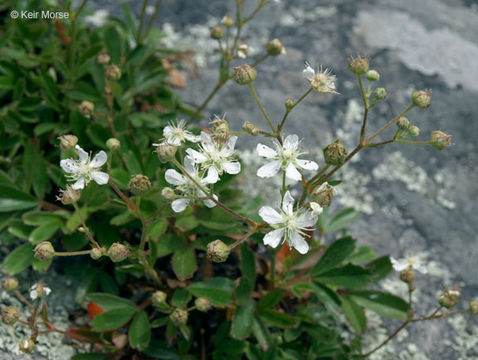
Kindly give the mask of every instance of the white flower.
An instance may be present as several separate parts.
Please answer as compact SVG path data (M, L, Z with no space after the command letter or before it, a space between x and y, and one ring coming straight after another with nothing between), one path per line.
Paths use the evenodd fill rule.
M104 165L107 160L107 154L103 151L101 151L91 160L90 156L77 144L75 148L79 156L79 160L69 159L61 160L60 163L61 168L68 174L66 176L69 181L75 181L75 183L70 187L75 190L83 189L84 187L88 185L91 180L94 180L97 184L102 185L106 184L108 182L109 178L108 174L98 170Z
M237 53L238 57L241 58L246 58L248 53L249 49L247 44L241 44L238 46Z
M179 120L177 124L172 123L172 122L167 125L163 130L163 134L166 142L172 145L177 146L181 146L182 142L188 141L193 142L199 142L200 138L189 131L185 130L186 122L183 118L182 120ZM153 144L154 146L158 146L158 144Z
M208 183L216 183L219 179L219 175L221 175L225 172L233 175L238 174L241 170L241 164L233 158L235 144L237 140L237 136L231 136L226 144L221 144L215 143L207 133L201 132L200 138L201 138L201 152L191 149L187 149L186 151L189 156L193 159L194 163L201 164L202 169L207 169L207 179Z
M310 83L312 87L316 90L320 92L327 93L333 93L337 94L335 85L336 77L330 73L329 69L322 70L322 66L317 74L314 69L310 65L306 63L306 67L303 71L303 75Z
M107 21L109 13L107 10L101 9L96 11L91 15L85 16L85 21L97 27L104 25Z
M265 245L269 245L275 249L280 244L287 241L290 247L294 247L299 253L304 254L308 252L309 246L307 242L304 238L306 235L305 231L311 231L317 220L317 215L313 215L310 211L306 211L302 209L295 211L293 210L294 200L288 190L284 196L282 203L282 209L279 213L271 207L265 206L259 210L259 214L264 221L271 225L274 229L265 235L263 240Z
M309 207L310 205L311 211L312 209L310 216L311 219L318 216L319 215L323 212L323 209L321 205L315 202L310 202Z
M175 188L187 197L174 200L171 205L174 212L183 212L189 204L192 198L197 197L206 197L206 195L189 177L182 174L173 169L168 169L165 174L165 178L168 183L177 187ZM200 176L198 170L193 161L190 157L186 156L184 160L184 167L187 173L199 184L205 189L209 183L207 179ZM209 199L202 201L209 208L216 206L215 202ZM212 196L217 200L217 195Z
M299 151L299 146L300 142L297 135L290 135L285 138L282 145L275 139L272 140L276 148L276 150L260 143L257 146L257 151L259 155L269 159L269 163L261 167L257 171L257 176L262 178L267 177L272 177L282 168L286 173L287 178L295 181L299 181L303 178L297 168L302 168L308 170L318 170L318 164L314 161L298 159L300 155L304 154Z
M423 255L418 254L414 256L410 255L402 259L398 259L390 258L392 265L395 270L399 272L403 270L411 268L416 270L424 274L428 272L426 267L424 263L425 260Z
M39 297L41 297L49 295L51 293L51 289L42 285L34 284L30 289L30 294L29 292L30 297L32 300L36 300ZM41 286L38 288L36 287Z

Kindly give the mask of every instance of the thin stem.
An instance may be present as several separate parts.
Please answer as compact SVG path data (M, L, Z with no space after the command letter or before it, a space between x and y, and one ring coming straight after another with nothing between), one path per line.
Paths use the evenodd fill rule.
M314 88L310 87L291 107L287 109L277 129L277 131L279 134L282 129L289 114L292 110L294 108L311 93L313 89Z
M136 38L136 42L139 44L141 41L141 36L143 28L146 11L146 9L149 0L143 0L142 8L140 17L140 21L138 29Z
M248 83L248 86L258 106L262 112L269 125L274 133L276 133L276 130L271 120L265 110L252 84L253 83Z
M399 114L391 120L384 126L376 132L370 136L367 140L367 142L368 142L380 134L397 121L404 115L411 110L414 106L414 104L412 104L409 106Z
M147 38L157 16L159 12L160 7L162 2L162 0L157 0L156 4L155 5L154 11L150 19L146 29L143 36L142 35L141 41Z
M254 67L255 67L259 64L265 60L271 55L268 54L266 54L264 55L258 59L253 63L249 66Z
M323 176L317 184L319 185L323 183L346 163L354 156L363 148L362 145L359 144L346 158L343 163L334 167L330 172Z
M96 240L94 238L86 224L85 220L76 202L74 202L73 205L74 207L76 212L77 212L84 230L86 235L90 241L95 247L100 248L100 246Z
M223 81L219 80L214 88L211 92L191 117L188 122L188 124L195 120L199 118L202 112L214 96L221 88L226 82L227 81Z
M395 142L403 143L415 145L431 145L431 141L413 141L397 139L396 138Z
M402 325L395 330L389 337L376 347L370 351L365 354L362 355L363 359L365 359L373 353L380 349L381 348L385 345L393 338L403 329L409 324L409 321L405 321Z
M396 142L396 140L392 139L384 141L383 142L369 143L365 146L367 147L376 147L391 143Z
M33 306L18 290L14 290L15 295L24 303L29 307L31 313L33 310Z
M91 250L83 250L81 251L63 252L55 252L55 256L72 256L85 255L89 255L91 252Z
M230 247L232 249L236 247L246 240L253 234L257 231L258 227L254 227L254 225L244 236L234 242Z
M128 209L135 212L137 211L136 205L132 202L132 200L125 195L116 185L110 177L108 181L108 182L113 189L118 195L127 205Z

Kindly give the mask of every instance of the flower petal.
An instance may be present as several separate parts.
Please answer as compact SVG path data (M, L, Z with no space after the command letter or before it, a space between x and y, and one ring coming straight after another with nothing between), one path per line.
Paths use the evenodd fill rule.
M191 142L196 142L200 141L200 137L191 133L187 131L186 131L184 135L187 140Z
M86 163L89 157L88 153L82 149L79 145L76 145L75 148L79 157L80 160L82 164Z
M206 178L204 180L209 184L213 184L219 181L219 175L217 170L216 167L212 166L210 167L209 167Z
M392 257L390 257L391 262L393 267L395 271L401 271L406 269L409 267L408 262L408 261L401 259L403 260L398 260Z
M181 212L185 210L189 204L190 200L191 199L176 199L171 203L171 207L174 212Z
M259 213L260 217L266 222L269 224L277 224L283 222L283 218L282 217L276 210L269 206L264 206L260 208Z
M207 160L206 156L199 152L193 149L189 148L186 151L187 154L192 158L195 163L202 163L206 161L208 161Z
M303 73L304 78L305 78L310 81L312 81L313 77L315 74L315 70L311 67L308 64L307 67L304 69L302 75Z
M222 164L222 166L225 172L229 174L233 174L234 175L240 173L241 169L241 165L239 162L235 161L230 161L232 162L227 162Z
M226 157L232 156L234 154L234 150L235 144L237 140L237 136L231 136L228 141L226 145L221 149L221 153Z
M182 185L186 183L186 179L183 175L179 173L174 169L168 169L165 174L165 180L170 184L178 186L178 185Z
M85 184L84 177L80 177L71 187L72 189L77 190L83 189Z
M78 166L76 161L72 159L66 159L60 161L60 166L62 169L64 171L68 173L74 173L78 172Z
M210 200L204 200L203 202L208 208L212 208L216 206L216 203L213 201L209 199ZM219 198L215 195L213 195L214 199L218 200L217 199Z
M306 240L297 232L293 232L291 235L290 244L290 246L294 247L301 255L306 254L309 250L309 246Z
M297 221L298 227L302 229L314 227L316 223L318 218L317 215L312 212L308 211L302 213L299 217Z
M103 185L108 183L109 177L109 176L107 173L99 171L93 171L91 174L91 178L99 185Z
M279 170L280 168L281 162L277 160L276 161L272 161L265 165L261 167L257 170L257 176L262 177L260 178L270 177L274 176Z
M192 175L196 175L197 171L194 161L190 156L185 156L184 161L184 167L187 173L191 174Z
M292 216L293 212L294 198L291 196L290 191L287 191L284 195L282 203L282 208L285 213Z
M107 155L104 151L100 151L100 152L96 154L92 161L91 160L90 166L94 168L99 168L106 163L107 159Z
M274 248L278 246L281 241L282 238L284 233L284 229L279 229L271 231L264 236L263 241L265 245L268 245Z
M304 169L309 170L318 170L318 165L316 162L309 160L296 159L296 162L298 166Z
M201 143L205 151L210 152L214 151L216 147L212 140L212 139L209 134L206 133L202 131L200 135Z
M271 148L267 146L260 143L258 143L256 149L258 154L263 157L268 158L274 158L276 155L277 157L277 152Z
M300 173L292 163L289 163L289 164L286 169L286 177L292 180L299 181L302 179L302 175Z

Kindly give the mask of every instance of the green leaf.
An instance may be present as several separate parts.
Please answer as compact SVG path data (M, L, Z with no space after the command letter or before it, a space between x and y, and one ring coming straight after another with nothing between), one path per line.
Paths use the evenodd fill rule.
M377 282L384 278L389 274L391 273L393 269L389 256L384 256L374 260L366 265L366 269L368 269L372 274L372 280L373 282Z
M356 221L360 217L360 213L353 208L347 208L340 211L336 214L334 216L326 226L326 232L329 233L334 232L343 228Z
M31 232L29 237L29 241L33 244L35 245L40 243L40 242L48 240L55 234L62 224L63 223L59 220L54 220L54 221L47 223L44 224L38 227Z
M107 47L108 53L111 57L113 63L117 65L121 64L122 45L122 41L120 36L118 32L114 26L109 26L111 27L107 27L104 34L106 47Z
M340 299L334 291L327 287L321 284L313 282L309 282L311 289L317 297L324 305L327 310L331 314L338 319L339 311Z
M2 265L5 272L10 275L14 275L24 270L32 263L33 259L33 251L34 247L32 244L26 243L12 251L4 260Z
M128 334L129 342L132 347L136 349L142 350L148 347L151 337L151 325L148 319L146 312L144 310L137 313L134 317L129 329Z
M172 253L182 246L181 239L175 236L171 235L167 235L155 240L153 239L150 243L152 248L151 255L153 258L162 257L168 255Z
M247 338L250 334L252 330L252 326L254 313L254 300L250 300L244 305L242 305L236 308L233 319L231 329L231 336L236 339L241 340Z
M135 310L135 304L131 301L125 298L122 298L111 294L103 293L90 293L85 296L84 301L92 301L101 307L104 311L108 311L127 308Z
M192 296L190 292L189 292L185 289L177 288L179 289L176 289L173 295L172 302L174 306L181 308L185 308L188 302L191 300Z
M295 324L295 320L288 315L274 310L268 309L264 309L257 313L264 321L270 325L278 327L283 328L293 327Z
M97 353L85 353L83 354L79 354L75 355L70 359L73 360L109 360L109 359L106 355Z
M248 248L247 243L243 243L240 248L241 254L241 267L242 277L246 279L249 283L250 291L254 290L256 278L255 262L255 258L253 252Z
M346 318L352 327L359 332L363 332L366 328L367 322L363 309L347 296L342 296L342 309Z
M244 305L249 302L250 298L251 298L250 294L252 290L248 281L246 278L242 277L240 280L235 292L235 294L236 300L239 305Z
M283 291L279 289L275 289L270 291L265 295L260 298L257 303L256 306L257 311L261 311L266 309L270 309L276 306L281 300L284 295Z
M35 198L28 194L20 191L16 188L4 185L0 185L0 212L7 212L19 210L24 210L36 207L38 204Z
M98 315L91 321L91 325L94 331L109 331L117 329L121 327L127 323L135 313L135 308L125 307L124 308L116 309L108 311L102 314Z
M405 320L408 315L408 303L401 298L388 293L370 290L365 290L363 291L355 291L350 293L350 297L358 304L384 317L400 320Z
M185 280L192 277L194 273L197 269L197 265L194 248L190 247L184 247L175 251L172 258L172 267L175 274L180 281Z
M271 346L271 340L269 332L267 328L259 317L255 316L254 315L252 327L252 332L255 337L260 345L263 351L267 351Z
M317 264L312 268L311 272L312 276L316 276L329 270L334 268L341 263L354 251L355 247L355 240L348 236L337 240L330 245Z
M24 214L23 214L22 218L23 222L27 225L31 225L36 226L42 225L46 223L57 221L62 219L62 216L60 214L52 213L44 211L31 211L33 212L28 212Z
M40 272L45 272L51 265L53 261L53 259L51 259L48 261L41 261L35 258L34 258L32 263L33 267L34 270Z
M165 219L160 219L150 224L150 225L147 230L147 231L149 235L153 240L158 238L165 233L168 227L168 221Z
M357 288L365 286L369 284L372 279L371 272L363 267L348 264L343 267L334 269L315 277L315 281L316 280L323 283L346 287L351 288Z
M375 254L370 246L364 245L363 246L359 246L354 252L354 253L349 256L347 260L352 263L362 263L366 261L369 261L375 258Z
M213 306L218 307L225 306L232 301L232 295L235 286L233 281L227 278L221 277L215 277L204 281L193 283L186 288L195 296L198 297L202 296L208 298Z
M177 220L175 224L175 226L183 232L186 232L193 229L199 225L199 223L197 219L193 216L185 216L187 217L182 217Z

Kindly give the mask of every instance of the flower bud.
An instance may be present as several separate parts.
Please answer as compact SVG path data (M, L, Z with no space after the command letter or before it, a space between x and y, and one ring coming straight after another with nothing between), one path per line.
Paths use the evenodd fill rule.
M313 200L321 206L329 206L331 203L333 198L336 193L336 189L332 186L326 182L319 186L314 189L311 194Z
M347 155L347 151L343 144L338 140L327 146L323 149L324 157L326 163L332 165L340 165L344 162Z
M216 136L223 139L227 139L229 136L229 125L227 121L223 118L216 117L211 123L212 125L211 132Z
M408 131L410 135L410 136L414 137L418 137L420 133L420 131L419 127L418 127L414 125L409 127Z
M66 134L68 135L63 135L57 138L60 140L60 146L61 150L64 150L73 149L78 142L78 138L74 135Z
M175 155L177 150L176 146L175 146L164 141L157 145L156 152L161 163L166 163L174 158Z
M161 194L164 198L170 201L172 201L176 199L176 195L173 189L169 187L166 187L162 189Z
M402 281L408 284L414 281L415 277L415 276L414 272L412 268L408 268L401 271L399 275L401 281Z
M71 186L67 185L66 190L60 190L60 192L58 196L57 195L57 200L62 202L62 204L67 205L75 203L80 199L81 194L79 190L74 190Z
M349 60L349 68L351 72L358 75L363 74L367 72L369 68L369 59L359 56L357 58Z
M443 132L439 131L433 131L431 134L431 142L434 147L439 150L442 150L447 147L451 145L451 135L449 135Z
M37 245L34 249L34 257L39 260L44 262L52 260L55 255L55 251L50 241L44 241Z
M93 248L90 253L90 257L94 260L98 260L99 259L106 254L106 248L102 247L100 248Z
M272 56L276 56L285 53L285 49L280 40L276 38L270 41L266 44L266 51L268 55Z
M202 312L206 312L211 309L211 304L208 298L204 297L200 297L195 300L194 304L197 310Z
M431 104L431 90L416 90L412 92L412 97L413 103L414 105L420 108L426 108L430 106Z
M30 297L34 300L38 299L36 298L41 298L50 294L51 290L51 289L45 286L41 283L36 283L31 287L30 292Z
M397 122L397 125L400 130L405 130L409 128L410 124L409 120L406 117L402 116L402 118L401 116Z
M226 261L230 253L230 247L220 240L216 240L207 244L207 255L208 259L218 263Z
M373 93L376 99L378 100L382 100L386 98L387 93L385 88L381 87L380 88L376 88Z
M16 278L12 277L7 277L3 280L2 285L3 289L6 291L12 291L16 290L19 284L18 280Z
M96 59L99 64L105 64L109 63L111 58L110 57L106 52L99 54Z
M214 26L216 27L211 28L210 32L210 36L212 39L216 39L219 40L223 37L224 33L223 29L219 26Z
M370 81L378 81L380 78L380 74L375 70L368 70L366 74L366 78Z
M253 123L249 121L245 121L242 126L242 129L246 132L251 135L256 136L259 134L259 130Z
M112 340L111 340L116 349L120 350L124 348L128 343L128 336L125 334L115 334L112 338Z
M20 316L18 310L13 306L8 306L2 310L2 322L8 325L12 325L17 322Z
M188 313L186 310L178 308L177 308L170 314L170 318L173 323L177 326L186 324L188 319Z
M162 304L167 304L167 295L165 292L161 291L158 290L153 293L151 298L153 306L158 307L164 305Z
M242 43L238 45L237 50L237 56L240 58L246 58L248 54L249 50L247 43Z
M221 23L223 25L226 27L232 27L234 24L234 20L231 16L227 15L222 18Z
M295 106L295 102L294 99L290 98L287 98L284 103L285 106L288 111L293 110L291 109Z
M459 291L455 290L446 289L444 293L439 297L439 304L444 307L448 309L452 308L457 304L460 293Z
M151 183L148 177L144 175L140 174L137 174L132 176L128 184L128 190L135 195L138 196L145 194L151 187Z
M243 85L248 84L255 80L257 74L255 69L248 65L249 64L244 64L244 65L237 67L234 68L234 76L235 80L238 84Z
M87 116L91 115L94 111L94 105L92 102L84 100L78 105L78 109L81 114L85 116Z
M107 254L111 260L111 261L116 262L120 262L124 260L128 257L130 252L128 247L120 243L116 242L109 247Z
M476 300L472 300L472 302L471 300L469 304L470 306L470 310L474 315L478 315L478 301Z
M105 67L105 74L108 80L118 80L121 78L122 74L121 70L118 66L114 65L110 65Z
M20 352L25 353L29 353L33 350L35 346L35 342L32 339L28 338L30 339L25 339L21 340L19 344L19 348Z
M112 151L119 150L121 145L120 141L118 139L114 138L110 138L106 141L106 145L108 149Z

